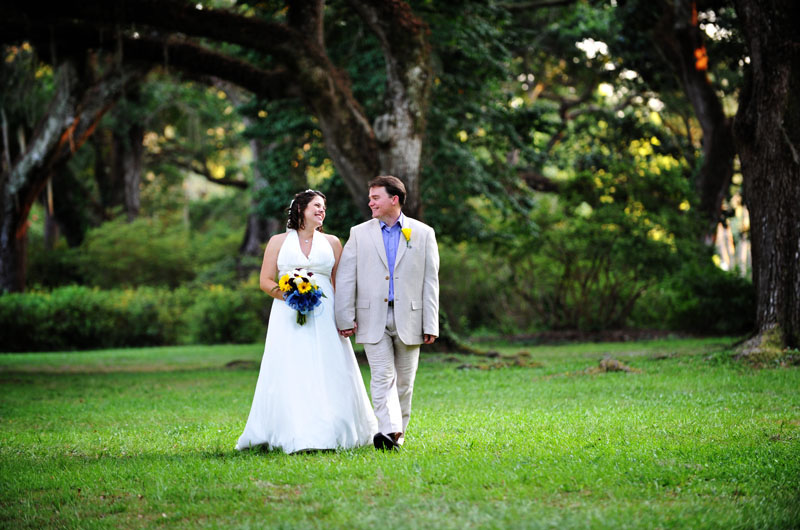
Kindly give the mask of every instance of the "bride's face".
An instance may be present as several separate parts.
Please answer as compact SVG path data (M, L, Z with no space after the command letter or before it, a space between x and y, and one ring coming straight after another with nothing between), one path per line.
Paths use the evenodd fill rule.
M325 216L326 209L324 200L320 196L315 196L307 206L304 211L304 226L316 228L322 226Z

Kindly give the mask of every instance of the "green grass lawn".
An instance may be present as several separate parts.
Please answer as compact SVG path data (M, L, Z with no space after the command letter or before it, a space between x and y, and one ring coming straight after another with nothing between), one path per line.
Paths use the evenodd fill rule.
M797 367L757 369L729 360L724 338L528 347L493 345L500 358L423 353L417 379L412 420L402 452L382 454L369 447L351 451L290 455L261 451L238 453L233 448L247 417L257 376L255 368L225 366L233 360L259 361L262 346L181 347L72 353L0 355L0 528L187 527L250 528L800 528L800 371ZM634 369L630 372L599 372L595 367L608 354Z

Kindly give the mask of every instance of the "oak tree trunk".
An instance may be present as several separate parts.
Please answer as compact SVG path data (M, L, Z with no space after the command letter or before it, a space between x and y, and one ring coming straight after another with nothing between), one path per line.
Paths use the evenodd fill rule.
M259 214L257 206L259 193L269 187L269 183L260 170L257 164L253 164L253 181L251 187L251 205L247 220L245 235L239 249L240 256L260 257L263 252L264 246L272 234L277 233L283 228L280 222L274 218L266 219ZM255 140L250 140L250 144L253 160L258 160L263 156L261 144ZM249 127L252 123L250 119L244 118L245 124Z
M129 123L127 131L115 132L113 136L115 156L114 180L123 182L123 197L126 216L128 221L132 221L138 217L140 206L140 186L143 164L143 158L144 150L143 145L144 129L141 124Z
M800 17L800 4L794 0L736 0L736 10L742 24L749 53L750 63L735 120L735 134L742 167L745 199L750 213L752 236L753 278L757 294L757 336L764 347L800 347L800 97L800 40L796 25Z

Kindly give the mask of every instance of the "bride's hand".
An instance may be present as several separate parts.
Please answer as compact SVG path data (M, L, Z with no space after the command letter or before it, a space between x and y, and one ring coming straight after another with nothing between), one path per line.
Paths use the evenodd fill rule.
M357 323L354 323L354 328L339 330L340 335L341 335L346 338L354 335L357 329Z

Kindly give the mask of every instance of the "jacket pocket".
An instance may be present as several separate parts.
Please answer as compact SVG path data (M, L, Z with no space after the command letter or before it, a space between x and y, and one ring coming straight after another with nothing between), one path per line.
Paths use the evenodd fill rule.
M358 299L356 302L356 308L359 309L368 309L370 306L370 300L368 299Z
M417 300L412 300L411 305L411 309L414 310L421 310L422 308L422 302Z

